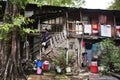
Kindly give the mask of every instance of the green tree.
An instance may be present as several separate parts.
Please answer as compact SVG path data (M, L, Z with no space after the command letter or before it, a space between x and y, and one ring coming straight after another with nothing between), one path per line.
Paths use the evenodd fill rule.
M71 6L76 7L80 7L84 6L85 0L72 0L72 2Z
M23 8L25 8L25 6L28 2L24 0L7 0L6 3L4 14L3 23L4 24L0 25L0 38L2 42L3 45L1 49L2 49L0 55L1 53L2 59L0 61L1 61L0 72L0 80L18 80L18 77L21 76L24 78L26 78L22 67L21 65L20 46L20 35L22 34L21 32L27 33L25 31L27 30L28 32L28 29L24 29L23 24L26 24L31 21L30 19L26 20L23 16L20 15L20 10Z
M114 0L110 6L109 5L109 9L118 10L120 10L120 0Z

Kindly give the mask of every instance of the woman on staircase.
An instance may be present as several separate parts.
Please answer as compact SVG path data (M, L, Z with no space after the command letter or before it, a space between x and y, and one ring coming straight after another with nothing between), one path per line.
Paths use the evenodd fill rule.
M48 47L47 42L49 38L50 33L48 29L46 28L45 27L45 31L43 35L42 46L46 49Z

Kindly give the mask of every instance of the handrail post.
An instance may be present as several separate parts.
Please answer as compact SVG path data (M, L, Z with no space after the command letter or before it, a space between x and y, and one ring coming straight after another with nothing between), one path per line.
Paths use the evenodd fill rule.
M52 37L50 40L50 44L51 48L53 48Z

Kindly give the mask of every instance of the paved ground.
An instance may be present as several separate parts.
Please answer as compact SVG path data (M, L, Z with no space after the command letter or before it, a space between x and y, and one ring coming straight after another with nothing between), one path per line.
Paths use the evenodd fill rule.
M75 76L70 76L56 75L57 76L53 75L30 75L28 76L28 80L120 80L112 76L108 76L104 75L105 76L100 76L99 74L95 74L91 73L87 72L89 73L80 73L79 75Z

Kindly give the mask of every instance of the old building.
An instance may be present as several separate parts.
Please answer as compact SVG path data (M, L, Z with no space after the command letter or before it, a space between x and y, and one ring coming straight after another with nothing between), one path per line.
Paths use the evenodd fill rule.
M82 56L82 42L84 41L87 43L89 43L89 48L90 46L90 45L101 41L102 40L106 38L112 38L116 41L114 42L119 42L120 40L120 11L116 10L110 10L92 9L80 8L66 7L48 6L37 7L37 5L32 4L28 4L25 9L26 10L21 10L21 14L25 16L35 20L33 24L29 24L29 25L25 27L29 27L32 29L38 29L39 32L34 34L32 33L28 35L28 41L30 45L29 50L30 50L29 53L30 57L32 54L33 59L37 57L43 53L48 54L52 51L56 51L53 53L58 53L61 51L57 50L61 47L63 48L67 48L67 53L66 51L67 56L66 59L68 64L68 54L72 52L74 52L77 56L77 62L79 66L81 64ZM50 39L47 41L48 49L44 50L41 46L40 44L41 44L42 35L45 28L46 28L50 31L51 35ZM4 5L6 4L2 2L1 4ZM3 11L1 11L1 14L3 14ZM1 24L2 22L2 16L1 18ZM4 6L3 9L4 11ZM34 56L36 57L33 57Z

